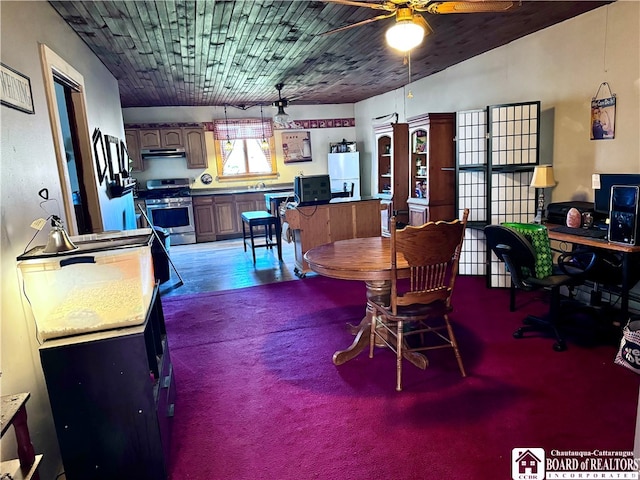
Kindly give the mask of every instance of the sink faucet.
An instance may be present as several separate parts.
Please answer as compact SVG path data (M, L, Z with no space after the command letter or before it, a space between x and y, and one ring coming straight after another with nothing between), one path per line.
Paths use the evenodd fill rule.
M257 189L262 189L266 188L266 186L264 182L257 182L254 188Z

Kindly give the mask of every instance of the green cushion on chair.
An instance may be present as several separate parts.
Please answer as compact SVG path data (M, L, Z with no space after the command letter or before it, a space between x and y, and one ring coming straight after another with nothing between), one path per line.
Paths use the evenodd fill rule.
M553 268L553 262L547 228L543 225L524 223L502 223L502 226L513 229L524 236L531 243L536 255L535 270L535 274L536 278L544 278L552 274Z

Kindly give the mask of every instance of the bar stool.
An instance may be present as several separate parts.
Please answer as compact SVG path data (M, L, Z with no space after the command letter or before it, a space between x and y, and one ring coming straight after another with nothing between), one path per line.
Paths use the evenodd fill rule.
M252 251L254 265L256 261L255 249L263 247L272 249L273 245L277 246L279 260L282 261L281 232L281 225L279 217L272 215L268 212L264 211L246 211L241 214L244 251L247 252L247 244L249 240ZM255 244L254 227L261 226L265 228L265 244ZM271 239L274 227L276 239L275 242ZM249 237L247 237L246 226L249 230Z

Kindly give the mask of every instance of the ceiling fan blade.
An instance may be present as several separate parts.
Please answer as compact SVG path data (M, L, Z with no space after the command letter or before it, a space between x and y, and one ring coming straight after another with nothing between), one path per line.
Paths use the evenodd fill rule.
M330 3L361 7L390 11L395 11L396 6L393 2L389 1L382 3L371 3L362 1L346 0L320 0L321 2L326 3Z
M389 18L395 15L395 11L390 13L381 15L362 21L358 22L325 32L318 34L320 36L327 35L335 33L356 27L360 26L380 20L384 19Z
M433 2L422 8L415 8L419 11L425 11L432 14L474 13L504 12L511 9L514 5L514 1L487 1L482 0L478 1L439 1Z
M418 14L414 14L413 17L413 22L423 27L426 36L427 36L434 32L432 28L427 21L422 15Z

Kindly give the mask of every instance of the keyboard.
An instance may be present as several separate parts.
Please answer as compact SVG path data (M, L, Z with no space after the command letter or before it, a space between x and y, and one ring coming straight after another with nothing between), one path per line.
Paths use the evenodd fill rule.
M558 226L549 230L560 233L564 233L578 236L591 238L598 239L606 239L608 231L604 230L596 229L574 228L566 226Z

